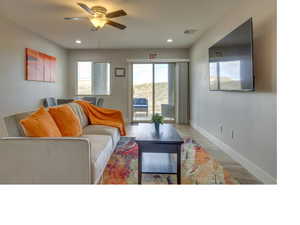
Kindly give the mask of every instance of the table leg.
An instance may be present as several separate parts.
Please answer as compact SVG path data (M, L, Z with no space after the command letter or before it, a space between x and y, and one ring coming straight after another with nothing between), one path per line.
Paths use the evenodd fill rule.
M138 184L141 184L142 176L142 151L140 147L139 146L138 155Z
M177 183L180 184L181 184L181 145L179 145L177 151Z

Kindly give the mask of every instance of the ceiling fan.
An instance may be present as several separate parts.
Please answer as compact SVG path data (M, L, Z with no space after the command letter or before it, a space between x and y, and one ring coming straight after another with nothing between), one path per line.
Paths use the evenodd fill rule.
M94 6L90 9L86 4L82 3L77 3L79 6L91 15L90 17L68 17L64 18L65 20L72 21L84 20L88 20L92 23L94 27L91 31L96 31L100 28L103 28L105 24L107 24L122 30L126 28L126 26L111 20L109 19L124 16L128 15L127 14L124 10L120 10L108 13L107 14L107 9L101 6Z

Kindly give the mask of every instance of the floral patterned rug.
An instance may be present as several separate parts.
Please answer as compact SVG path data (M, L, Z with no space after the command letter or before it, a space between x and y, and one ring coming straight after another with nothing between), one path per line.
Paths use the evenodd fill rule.
M181 184L238 184L238 181L231 176L222 166L219 162L212 157L206 150L199 145L195 143L190 139L186 139L184 144L182 146L182 154L181 161L182 159ZM122 137L110 159L104 172L101 184L138 184L138 146L134 139L129 137ZM142 184L177 184L177 179L175 174L143 174L142 179Z

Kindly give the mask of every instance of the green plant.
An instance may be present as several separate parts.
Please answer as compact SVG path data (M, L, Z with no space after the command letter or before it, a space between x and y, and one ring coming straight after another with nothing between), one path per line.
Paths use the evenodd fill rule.
M162 115L158 114L154 114L152 117L152 122L154 123L163 124L164 122L164 117Z

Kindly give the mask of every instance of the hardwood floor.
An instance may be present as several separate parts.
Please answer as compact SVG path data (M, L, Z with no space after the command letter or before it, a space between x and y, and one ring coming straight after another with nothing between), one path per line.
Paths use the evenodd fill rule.
M191 138L197 143L202 145L214 158L220 162L222 166L230 172L234 178L235 178L242 184L261 184L261 182L252 175L244 168L238 163L235 161L228 155L219 148L219 147L212 143L205 137L193 128L191 126L185 125L174 125L182 138ZM136 126L139 124L135 124L133 125L127 125L127 136L132 136L132 137L136 136L134 126Z

